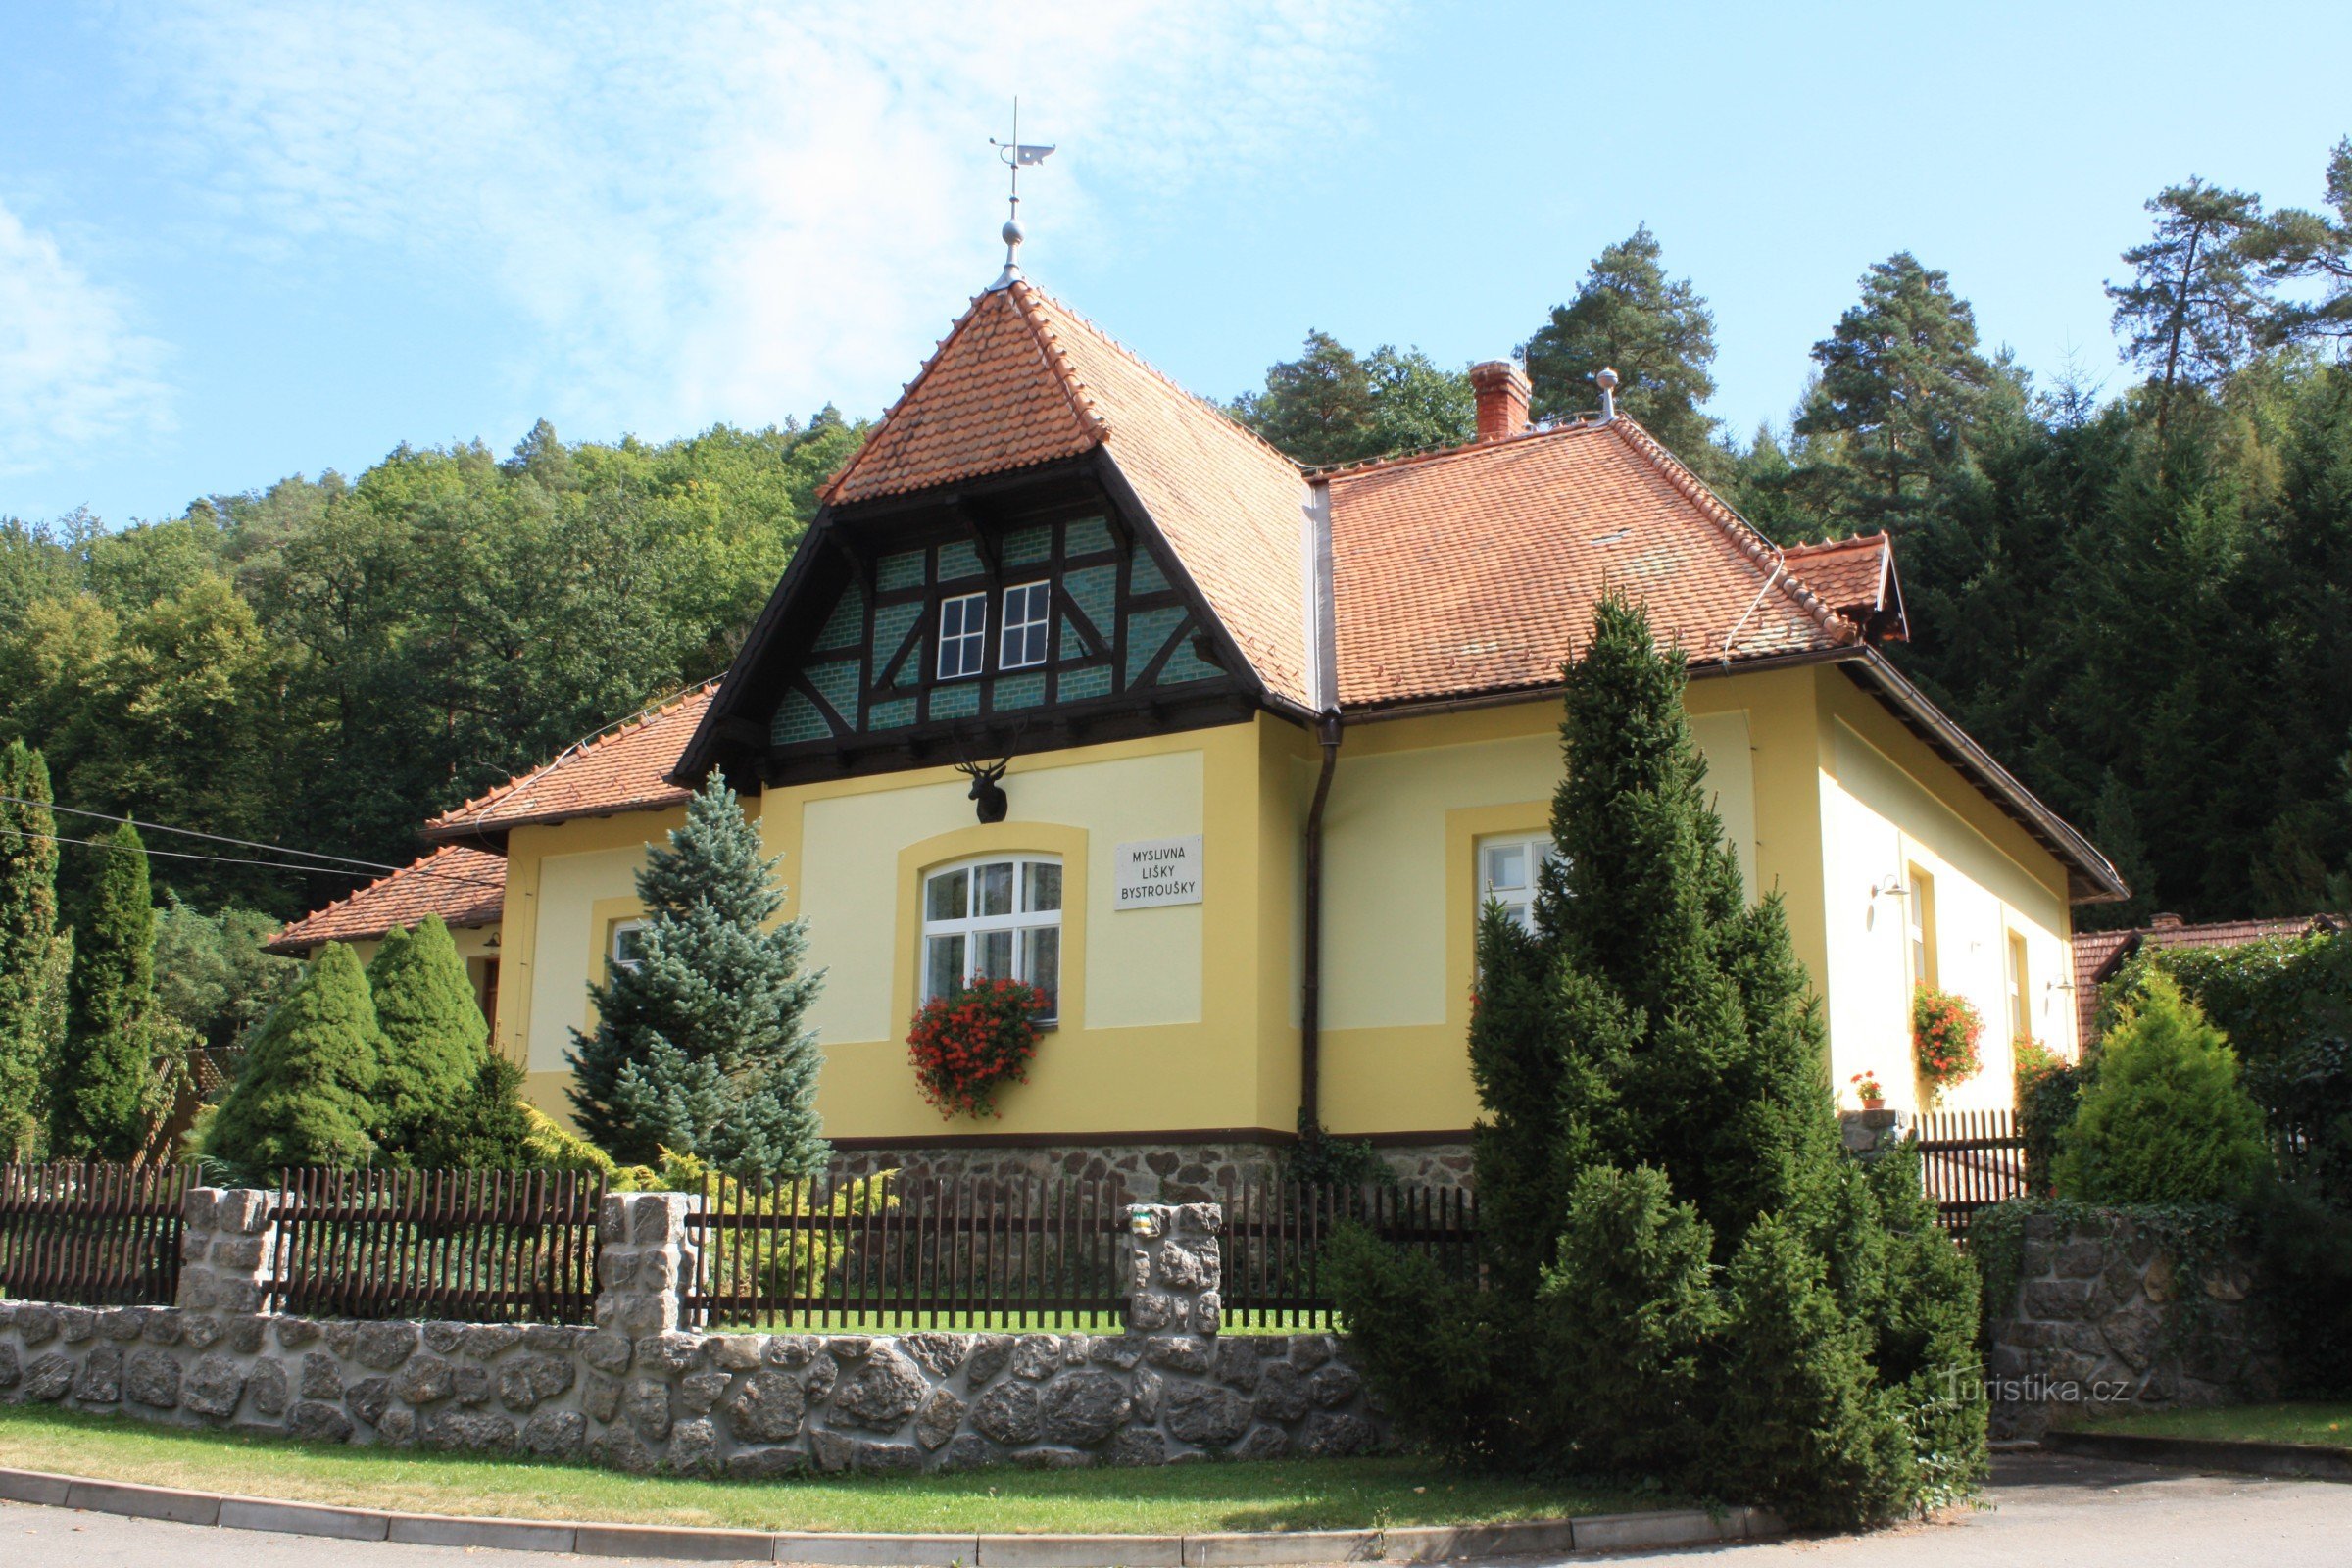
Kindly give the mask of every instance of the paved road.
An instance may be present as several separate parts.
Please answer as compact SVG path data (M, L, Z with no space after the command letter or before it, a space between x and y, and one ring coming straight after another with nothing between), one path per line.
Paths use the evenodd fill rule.
M2352 1486L2208 1476L2049 1455L1998 1459L1988 1506L1947 1523L1917 1526L1864 1537L1794 1541L1752 1546L1629 1555L1612 1561L1721 1559L1740 1568L2036 1568L2040 1565L2180 1564L2203 1568L2296 1568L2352 1563ZM561 1560L629 1568L616 1560L329 1541L160 1523L0 1502L0 1564L13 1568L546 1568ZM1510 1568L1542 1568L1532 1560L1519 1559Z

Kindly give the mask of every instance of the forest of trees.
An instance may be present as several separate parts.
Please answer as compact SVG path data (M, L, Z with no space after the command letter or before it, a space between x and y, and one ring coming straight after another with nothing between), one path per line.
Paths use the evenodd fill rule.
M1740 436L1708 416L1715 321L1697 282L1676 277L1647 227L1603 251L1547 313L1532 309L1524 351L1540 417L1592 406L1590 376L1605 363L1621 374L1620 403L1782 542L1886 528L1896 534L1914 639L1896 660L1973 733L2117 858L2138 896L2093 919L2137 919L2159 906L2196 917L2352 906L2352 140L2333 152L2322 209L2267 211L2258 197L2190 180L2153 198L2147 242L2122 257L2112 293L2120 351L2139 372L2113 398L2080 375L2038 379L1987 343L1952 278L1906 253L1874 265L1820 340L1787 423ZM669 443L565 444L543 422L503 460L484 447L396 451L353 480L332 473L200 499L179 517L114 528L86 514L0 522L0 735L40 749L61 807L393 864L415 856L416 824L612 721L722 669L861 428L828 409L807 423L753 432L724 426ZM199 1033L228 1035L254 1022L250 949L270 922L349 891L356 877L236 862L244 851L150 835L159 996ZM1233 411L1302 462L1331 464L1467 438L1473 407L1464 371L1387 345L1361 355L1318 331ZM59 871L65 912L89 906L105 851L66 844ZM95 839L108 823L61 814L59 836Z
M1605 363L1620 372L1619 408L1639 418L1781 544L1886 529L1895 537L1913 641L1892 656L1940 705L2114 858L2135 890L2130 904L2082 910L2085 924L2137 923L2160 907L2195 918L2352 909L2352 139L2328 159L2325 208L2267 212L2259 197L2191 180L2150 199L2151 230L2108 287L2121 356L2141 374L2112 399L2081 372L2041 380L1983 341L1973 311L1946 274L1902 252L1868 269L1854 304L1827 328L1788 424L1740 438L1706 416L1715 322L1695 284L1672 277L1647 227L1606 250L1522 345L1539 418L1593 407L1591 377ZM1302 462L1345 462L1406 446L1461 442L1474 430L1466 374L1386 346L1362 357L1318 331L1234 412Z

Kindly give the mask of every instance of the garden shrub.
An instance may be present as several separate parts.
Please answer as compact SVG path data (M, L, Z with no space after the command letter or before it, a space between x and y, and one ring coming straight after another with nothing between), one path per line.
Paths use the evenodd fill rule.
M1950 1413L1950 1379L1976 1376L1977 1294L1899 1154L1871 1171L1844 1157L1827 1074L1821 1008L1793 953L1778 896L1748 904L1687 727L1682 662L1655 647L1644 613L1614 594L1597 607L1591 642L1568 670L1563 738L1570 765L1552 806L1556 855L1544 867L1532 933L1490 910L1481 923L1469 1056L1485 1114L1473 1137L1487 1291L1455 1289L1431 1265L1348 1232L1330 1255L1333 1289L1374 1383L1405 1430L1442 1451L1528 1469L1634 1472L1686 1491L1773 1506L1808 1523L1849 1526L1947 1500L1978 1481L1985 1467L1983 1407Z
M2058 1195L2085 1202L2172 1204L2242 1201L2250 1198L2271 1164L2260 1109L2239 1086L2236 1055L2223 1036L2168 976L2151 972L2103 1043L2099 1069L2071 1124L2061 1134L2053 1171Z
M590 989L599 1021L592 1033L573 1032L571 1098L584 1133L621 1161L647 1161L664 1150L710 1158L730 1171L806 1172L820 1168L829 1154L813 1101L822 1057L806 1017L822 985L823 971L802 972L808 931L804 920L776 921L785 902L756 826L747 820L733 792L715 772L688 804L685 824L650 853L635 882L646 910L640 962L614 966Z
M190 1037L155 1001L153 953L155 916L147 857L135 826L125 822L96 837L94 862L84 865L86 886L74 911L74 949L64 1048L52 1065L50 1145L56 1157L127 1161L140 1154L169 1112L184 1078Z
M377 1156L375 1093L385 1045L363 968L350 947L330 942L311 963L306 974L264 1023L227 1097L205 1124L203 1157L244 1178L264 1178L284 1167L320 1166L351 1168L368 1164Z
M367 971L386 1048L376 1098L385 1125L381 1143L394 1161L424 1169L514 1168L521 1164L529 1129L520 1100L521 1070L490 1051L489 1031L453 940L439 916L427 914L412 932L395 926L388 932Z
M56 882L58 847L49 774L41 753L12 739L0 751L0 1163L43 1158L47 1150L46 1090L53 1059L63 1046L72 953L72 937L60 928Z
M2089 1062L2070 1062L2030 1040L2019 1042L2013 1083L2019 1134L2024 1143L2027 1189L2036 1197L2052 1197L2052 1169L2060 1131L2072 1122L2092 1070Z

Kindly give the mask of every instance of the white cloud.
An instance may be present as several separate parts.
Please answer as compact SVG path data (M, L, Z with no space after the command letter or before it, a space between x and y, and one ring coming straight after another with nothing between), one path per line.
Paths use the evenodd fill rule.
M158 427L168 422L168 391L158 374L163 345L128 329L119 299L68 261L52 237L26 227L6 206L0 206L0 473L27 472L54 463L61 449L78 447L124 431Z
M1337 147L1357 119L1387 0L1036 0L1012 6L911 0L886 6L481 5L407 0L357 7L180 0L137 13L153 89L172 106L190 174L218 198L228 231L291 264L323 238L396 251L410 264L481 278L534 329L531 364L512 367L517 396L595 428L677 429L718 417L762 421L830 396L860 410L884 405L993 266L1003 182L982 138L1003 132L1011 94L1025 94L1024 137L1060 141L1065 151L1031 180L1032 259L1112 254L1120 243L1155 243L1154 199L1209 172L1228 180L1298 149Z

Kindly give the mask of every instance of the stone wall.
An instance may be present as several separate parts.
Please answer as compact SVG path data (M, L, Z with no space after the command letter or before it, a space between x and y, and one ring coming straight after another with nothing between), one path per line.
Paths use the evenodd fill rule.
M922 1333L895 1336L681 1332L679 1283L692 1276L692 1196L671 1194L612 1195L600 1218L596 1326L327 1321L259 1314L260 1281L275 1240L265 1194L198 1188L187 1196L180 1306L102 1309L0 1301L0 1396L172 1422L283 1432L312 1440L579 1458L624 1470L764 1477L808 1470L916 1471L1007 1463L1043 1467L1155 1464L1202 1456L1348 1455L1384 1446L1388 1427L1337 1338L1319 1334L1220 1338L1221 1216L1215 1204L1139 1205L1127 1232L1131 1333L1120 1335Z
M2083 1218L2033 1215L2024 1220L2016 1298L2007 1304L1986 1301L1991 1343L1985 1370L1994 1438L2038 1438L2057 1416L2240 1402L2276 1396L2280 1367L2257 1277L2240 1251L2192 1277L2145 1222L2122 1213Z
M579 1458L624 1470L760 1476L818 1471L1158 1464L1192 1456L1347 1455L1382 1447L1387 1428L1333 1336L911 1334L903 1337L664 1333L636 1338L586 1327L333 1321L166 1308L84 1308L0 1301L0 1396L187 1424L280 1432L319 1441Z
M1064 1177L1118 1181L1138 1200L1168 1202L1216 1201L1231 1188L1275 1177L1282 1170L1287 1145L1234 1141L1209 1143L1100 1143L1010 1148L913 1144L901 1148L835 1150L831 1170L844 1177L863 1177L885 1170L900 1170L908 1180L960 1179L971 1176L1038 1180ZM1376 1155L1407 1185L1453 1189L1473 1186L1469 1145L1452 1143L1375 1147Z

